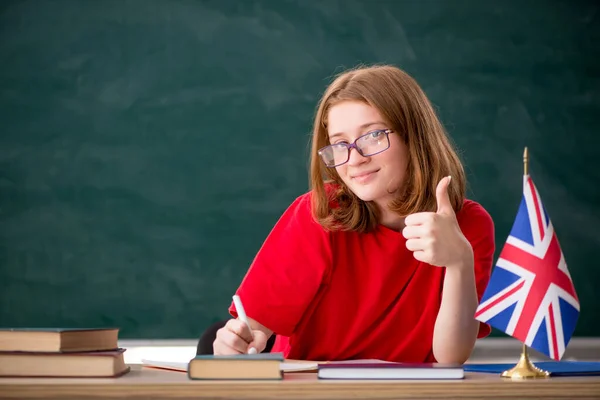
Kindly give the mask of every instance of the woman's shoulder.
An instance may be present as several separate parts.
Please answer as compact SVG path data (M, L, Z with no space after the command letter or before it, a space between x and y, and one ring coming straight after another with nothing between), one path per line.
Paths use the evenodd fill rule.
M310 223L311 225L318 224L314 219L312 211L312 202L313 192L310 190L297 196L291 203L287 208L282 217L283 218L287 217L289 219L300 222L303 224Z
M327 232L318 222L313 216L311 202L312 196L312 192L308 191L297 196L281 215L272 230L270 236L275 237L279 237L288 242L301 241L308 239L312 241L328 238Z
M290 206L297 208L310 212L312 209L312 199L315 194L313 190L309 190L296 197ZM339 185L335 183L325 183L324 187L326 195L329 199L331 206L335 206L335 195L339 188Z
M465 199L463 202L463 206L457 214L457 219L462 229L469 228L485 231L494 230L493 220L489 212L479 203L470 199Z
M481 204L474 200L466 198L464 199L462 207L457 216L462 214L471 215L477 214L480 215L485 215L489 216L488 212Z
M320 231L331 233L338 232L334 230L327 229L318 221L313 209L315 206L315 201L314 197L317 196L316 192L311 189L297 196L287 208L282 216L282 220L296 224L299 224L308 229L316 229ZM325 192L328 199L330 208L334 208L337 207L336 194L339 186L335 184L325 183Z

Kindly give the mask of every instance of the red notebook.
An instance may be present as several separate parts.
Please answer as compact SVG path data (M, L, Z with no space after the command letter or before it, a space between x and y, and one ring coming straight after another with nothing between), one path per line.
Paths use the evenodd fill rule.
M397 363L374 360L357 360L355 361L329 362L318 365L318 377L321 379L352 379L359 380L364 379L368 380L375 379L464 379L464 370L462 365L458 364L418 363Z

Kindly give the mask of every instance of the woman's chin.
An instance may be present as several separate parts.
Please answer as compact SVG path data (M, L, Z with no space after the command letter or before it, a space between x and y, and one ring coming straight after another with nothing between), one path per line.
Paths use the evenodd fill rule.
M369 191L361 190L354 192L356 196L362 200L363 201L368 202L377 200L380 197L376 195L376 194Z

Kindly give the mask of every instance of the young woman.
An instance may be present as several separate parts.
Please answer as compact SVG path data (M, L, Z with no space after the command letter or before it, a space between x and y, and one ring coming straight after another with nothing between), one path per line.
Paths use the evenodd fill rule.
M239 319L231 319L217 333L213 345L214 354L233 354L261 352L272 335L277 334L272 351L283 352L286 358L317 360L376 359L403 362L465 362L473 349L476 338L488 335L491 327L474 319L474 313L489 279L494 251L494 231L492 219L482 206L465 198L465 176L463 168L427 97L417 83L403 71L392 66L375 66L350 70L338 76L323 95L315 116L310 170L311 190L294 201L281 217L265 241L237 291L244 305L252 330ZM238 317L233 303L229 310L233 317Z

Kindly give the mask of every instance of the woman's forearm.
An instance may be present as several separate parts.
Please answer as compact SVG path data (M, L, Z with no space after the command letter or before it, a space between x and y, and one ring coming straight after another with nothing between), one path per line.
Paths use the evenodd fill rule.
M433 352L437 362L452 363L464 363L469 357L472 351L477 337L479 322L474 317L478 302L475 281L472 252L465 259L460 265L447 266L445 274L441 304L434 328L433 343Z

